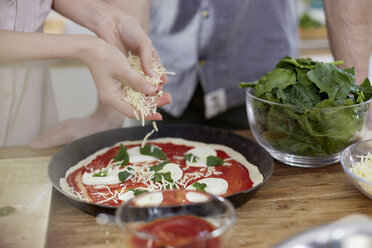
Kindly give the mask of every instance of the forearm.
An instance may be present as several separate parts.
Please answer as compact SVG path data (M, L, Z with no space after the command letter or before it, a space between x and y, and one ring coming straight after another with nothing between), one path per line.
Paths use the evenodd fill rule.
M82 54L84 54L91 41L95 37L90 37L86 35L57 35L37 33L31 33L8 31L0 30L0 63L11 63L23 61L54 59L66 58L75 59L82 59Z
M137 21L146 32L148 31L149 22L150 14L150 0L134 0L136 1L130 0L106 0L107 3L120 9L133 18Z
M345 61L341 68L355 67L356 79L356 83L363 83L364 78L368 76L369 59L371 53L372 21L372 17L371 13L372 9L372 0L359 0L355 1L343 0L324 0L327 24L328 34L332 53L335 59Z

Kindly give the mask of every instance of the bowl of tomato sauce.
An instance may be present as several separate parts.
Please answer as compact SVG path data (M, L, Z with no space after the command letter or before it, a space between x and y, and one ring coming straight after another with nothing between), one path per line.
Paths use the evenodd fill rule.
M235 210L230 201L225 198L213 195L205 192L188 190L167 190L155 192L144 193L127 202L118 208L116 212L116 222L121 230L121 244L126 248L159 248L163 247L172 248L223 248L228 246L231 229L236 219Z

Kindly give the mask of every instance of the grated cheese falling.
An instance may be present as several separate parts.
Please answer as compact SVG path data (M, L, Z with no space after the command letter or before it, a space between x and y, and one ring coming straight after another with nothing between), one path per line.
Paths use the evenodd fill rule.
M157 109L157 105L155 102L155 96L147 96L144 94L135 90L131 87L127 85L123 85L124 95L125 93L124 99L128 101L136 110L132 111L134 115L137 120L141 120L137 112L138 111L140 113L142 125L143 127L145 124L145 117L151 114L155 114ZM172 72L167 72L162 66L156 59L153 60L152 67L156 77L151 77L145 74L141 66L141 62L139 57L129 53L128 60L127 58L129 64L135 72L139 74L143 78L154 86L157 91L161 83L161 77L166 74L171 75L176 75ZM143 147L149 137L154 131L158 132L158 128L154 120L152 123L154 130L147 134L144 139L141 147ZM156 96L163 96L163 90L158 91Z
M154 96L148 96L140 92L135 90L131 87L127 85L123 85L124 95L125 93L124 99L128 101L136 110L134 113L135 117L139 120L139 116L136 112L138 111L141 117L142 121L142 126L144 126L145 117L151 114L156 113L157 105L154 101ZM162 82L161 77L166 74L172 74L174 73L167 72L161 65L158 61L154 59L152 64L153 70L156 76L154 78L149 76L144 73L141 66L141 62L139 57L130 53L127 59L129 64L133 70L148 82L152 84L157 91ZM163 96L163 91L160 90L156 96Z

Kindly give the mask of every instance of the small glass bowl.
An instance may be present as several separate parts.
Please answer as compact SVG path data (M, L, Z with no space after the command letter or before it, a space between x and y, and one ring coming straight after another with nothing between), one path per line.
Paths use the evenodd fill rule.
M292 166L313 168L329 165L339 161L341 151L351 144L360 141L363 137L367 130L367 125L370 119L371 113L371 105L372 99L360 104L336 107L312 108L307 108L272 102L255 97L253 87L246 89L246 104L249 123L251 131L259 144L263 147L276 159L284 163Z
M166 190L155 192L145 193L138 196L123 204L117 209L115 218L116 222L121 229L121 243L127 248L158 248L162 247L173 248L197 247L200 248L219 248L228 247L228 241L232 226L236 220L234 206L226 199L221 197L198 191L186 190ZM206 226L211 229L205 229Z
M372 200L372 182L365 179L355 174L350 170L354 164L361 161L361 156L367 156L368 152L372 154L372 140L364 140L351 145L342 151L340 157L340 161L343 168L346 174L353 184L365 195Z

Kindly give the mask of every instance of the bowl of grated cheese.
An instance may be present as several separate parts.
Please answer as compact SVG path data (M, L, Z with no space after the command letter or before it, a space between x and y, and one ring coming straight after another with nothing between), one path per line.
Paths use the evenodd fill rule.
M365 195L372 200L372 140L364 140L353 144L349 146L343 150L340 156L340 161L345 172L348 177L359 190Z

